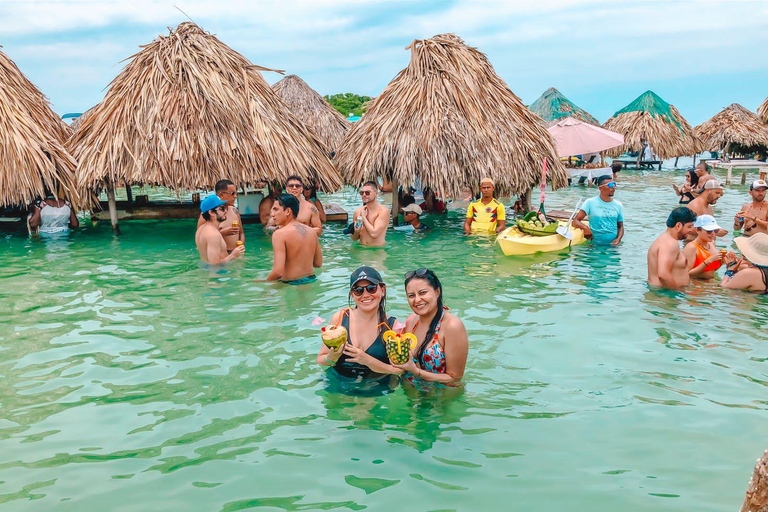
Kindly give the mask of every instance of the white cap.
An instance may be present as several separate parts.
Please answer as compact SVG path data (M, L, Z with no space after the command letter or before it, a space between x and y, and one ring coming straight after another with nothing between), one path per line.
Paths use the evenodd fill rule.
M423 212L420 206L419 206L415 204L411 204L407 206L402 208L402 213L410 212L420 216Z
M713 216L704 214L697 217L694 223L694 227L703 229L710 232L722 229L717 223Z
M759 188L763 188L768 189L768 184L765 180L759 179L754 181L753 181L750 187L750 190L754 190Z

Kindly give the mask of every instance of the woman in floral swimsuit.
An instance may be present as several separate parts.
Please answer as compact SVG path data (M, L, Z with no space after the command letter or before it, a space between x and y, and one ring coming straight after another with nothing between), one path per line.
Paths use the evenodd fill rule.
M398 367L408 372L407 379L411 381L433 382L448 385L458 385L463 378L468 354L468 336L465 326L459 318L447 311L443 304L442 286L436 275L429 269L423 268L406 273L405 278L406 297L413 312L406 321L405 332L412 332L420 342L412 353L413 359Z

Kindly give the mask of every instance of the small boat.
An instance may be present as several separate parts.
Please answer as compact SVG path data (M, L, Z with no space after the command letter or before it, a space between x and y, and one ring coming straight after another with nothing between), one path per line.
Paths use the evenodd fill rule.
M581 229L570 226L570 231L574 240L570 241L564 237L557 234L545 236L533 236L522 233L515 225L502 231L496 239L505 255L509 256L516 255L524 255L533 254L539 252L548 252L559 251L568 248L569 246L581 244L585 241L584 234ZM569 223L564 220L559 221L560 226L565 226Z

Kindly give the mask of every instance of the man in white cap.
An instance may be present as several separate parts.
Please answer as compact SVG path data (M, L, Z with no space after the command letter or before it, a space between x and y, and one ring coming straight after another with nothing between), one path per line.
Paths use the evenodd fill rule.
M395 227L394 229L400 231L422 232L430 229L429 226L420 222L420 216L423 212L422 208L415 204L410 204L401 209L404 219L404 224Z
M723 196L724 190L720 182L715 179L707 180L704 185L698 192L698 196L689 202L686 206L698 216L703 215L709 215L714 217L712 206L717 203L718 199ZM685 240L686 244L694 240L698 234L693 230ZM718 238L724 236L729 232L723 228L717 231Z
M744 204L739 212L735 215L734 222L734 229L737 230L743 229L743 236L750 236L756 233L768 233L768 204L765 200L768 189L768 183L763 180L754 180L750 186L749 194L752 199L751 203Z
M490 234L502 232L506 228L505 211L504 205L493 197L495 188L494 181L490 178L486 177L480 183L481 198L469 204L464 225L464 230L465 234L477 233Z
M726 265L728 269L720 285L725 288L743 290L768 295L768 234L762 233L757 233L749 237L737 237L734 241L742 254L743 258L739 260L730 252L726 258Z

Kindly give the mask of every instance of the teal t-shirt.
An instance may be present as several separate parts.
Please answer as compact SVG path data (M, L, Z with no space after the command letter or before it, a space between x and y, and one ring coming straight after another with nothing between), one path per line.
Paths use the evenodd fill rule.
M586 214L589 221L589 226L592 231L594 236L593 243L600 244L610 244L618 235L618 229L617 222L624 222L623 213L623 206L619 201L615 200L608 202L603 201L598 195L586 200L581 208Z

